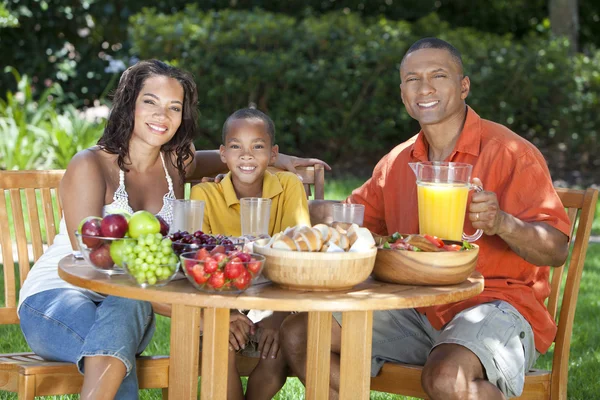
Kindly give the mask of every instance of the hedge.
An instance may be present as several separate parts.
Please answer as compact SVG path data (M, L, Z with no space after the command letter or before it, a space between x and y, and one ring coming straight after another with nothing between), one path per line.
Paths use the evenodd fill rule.
M219 143L221 125L230 112L253 103L273 117L278 131L278 142L285 151L306 155L317 155L335 163L371 165L391 147L413 135L419 128L405 111L399 96L399 63L408 46L418 38L435 35L452 43L463 53L465 69L472 82L468 102L481 116L504 124L535 143L551 158L554 176L572 180L566 173L574 169L586 174L599 166L598 149L600 75L595 67L600 60L600 51L591 58L581 55L569 58L567 42L538 36L527 36L521 40L464 28L453 29L434 14L411 23L380 18L364 19L353 13L337 12L301 18L261 11L204 11L190 5L186 10L168 16L148 8L130 19L130 37L134 54L141 58L159 58L185 68L195 75L200 94L200 147L213 147Z

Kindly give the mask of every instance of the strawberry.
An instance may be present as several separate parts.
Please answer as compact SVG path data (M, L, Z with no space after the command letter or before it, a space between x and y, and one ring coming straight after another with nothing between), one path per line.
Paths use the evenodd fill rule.
M196 252L195 259L199 261L203 261L204 260L210 256L209 252L204 248L202 248Z
M237 278L233 280L233 283L237 289L242 290L246 289L249 285L252 277L248 271L243 271Z
M247 265L247 269L254 275L258 274L260 271L262 266L260 261L252 260Z
M208 285L215 289L219 289L222 288L225 283L225 279L224 274L222 271L215 271L210 277L208 280Z
M204 272L210 274L214 272L218 269L218 262L212 258L207 258L204 262Z
M234 279L238 277L244 271L243 266L243 265L237 257L235 257L229 261L225 266L224 272L227 279Z
M227 257L225 254L221 253L214 253L212 256L213 259L219 264Z

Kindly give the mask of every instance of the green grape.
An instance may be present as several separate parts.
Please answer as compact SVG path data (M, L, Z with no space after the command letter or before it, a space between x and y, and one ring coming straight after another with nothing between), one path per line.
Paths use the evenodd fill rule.
M141 266L144 262L143 258L136 258L134 262L135 265L137 266Z
M148 246L148 247L151 252L156 252L158 249L158 245L155 243L153 243Z
M161 246L166 247L170 249L171 249L172 244L172 240L171 239L167 237L161 241Z
M158 276L162 276L164 272L162 267L157 267L155 271L155 274Z
M143 248L139 243L138 241L138 244L134 246L134 253L139 254L143 249Z
M154 234L154 237L158 240L162 240L163 238L162 234L158 233Z
M152 285L156 284L157 280L158 279L154 276L150 277L149 277L147 281L148 284Z

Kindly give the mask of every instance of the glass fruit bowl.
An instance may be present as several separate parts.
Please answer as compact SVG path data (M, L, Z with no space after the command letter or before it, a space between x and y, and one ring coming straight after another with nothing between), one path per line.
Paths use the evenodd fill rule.
M92 267L98 271L108 275L125 274L125 271L122 266L124 250L127 246L136 243L136 239L130 238L115 238L87 235L83 235L78 232L75 232L79 249L83 257Z
M181 265L186 276L193 286L199 290L206 292L217 293L240 293L247 289L251 285L253 280L260 275L263 269L265 261L265 257L261 255L253 253L244 253L239 251L219 252L212 252L212 254L205 249L201 249L195 252L187 252L180 255Z
M180 231L172 233L168 236L173 242L172 246L175 253L178 256L184 253L189 252L196 251L202 248L211 251L218 247L218 252L238 250L242 252L245 241L243 238L229 237L222 235L213 235L204 233L201 231L197 231L193 233L189 233L185 231Z
M179 266L179 262L173 263L160 264L136 263L135 260L132 264L125 261L123 264L125 270L130 278L139 286L143 288L164 286L170 282L177 273Z

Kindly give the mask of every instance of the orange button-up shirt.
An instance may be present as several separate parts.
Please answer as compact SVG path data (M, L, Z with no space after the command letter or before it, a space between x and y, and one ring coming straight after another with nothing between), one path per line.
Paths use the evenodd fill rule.
M569 236L570 228L568 217L553 186L548 168L542 155L533 145L504 126L481 118L468 106L467 116L463 130L453 151L445 161L468 163L474 166L472 177L480 178L485 190L495 192L498 198L500 209L526 222L544 222ZM436 329L441 329L459 312L475 305L496 300L504 300L513 305L529 322L534 332L536 349L542 353L546 352L555 337L557 327L543 303L550 293L549 278L549 267L538 267L526 261L515 253L500 237L483 235L476 243L480 246L477 269L485 277L485 289L480 295L460 302L419 309ZM372 231L383 235L395 232L406 233L419 233L416 177L407 163L428 160L428 144L422 130L418 135L399 145L381 159L375 168L372 177L352 193L346 201L365 205L364 225ZM464 232L471 234L475 231L469 220L465 217Z

